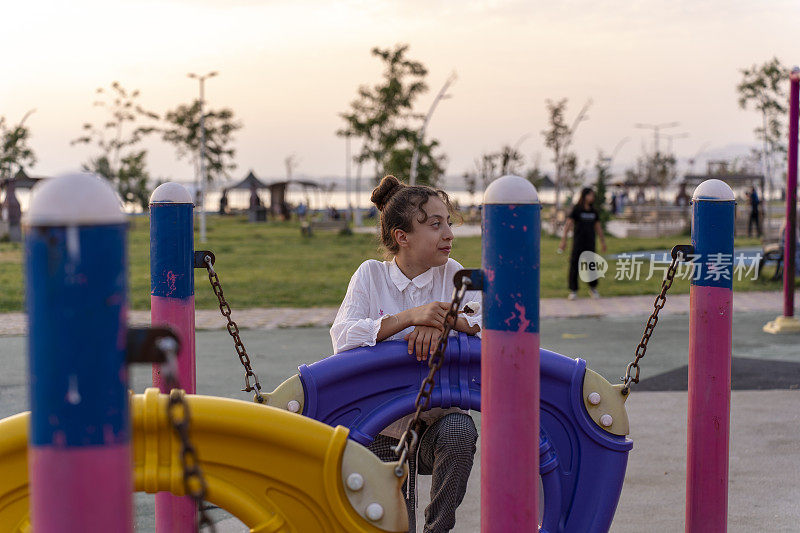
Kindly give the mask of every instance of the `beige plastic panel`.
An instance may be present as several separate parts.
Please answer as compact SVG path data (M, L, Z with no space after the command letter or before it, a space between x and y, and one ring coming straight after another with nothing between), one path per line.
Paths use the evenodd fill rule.
M408 527L408 516L402 494L402 484L407 476L407 467L403 476L399 478L394 474L395 462L382 463L376 468L373 454L366 448L348 439L343 455L342 470L342 480L347 497L355 511L360 515L379 528L389 531L395 531ZM352 490L348 485L347 481L349 476L354 473L360 475L363 480L363 486L358 490ZM383 516L377 520L371 520L367 512L367 507L375 504L380 505L383 511Z
M589 415L600 428L612 434L624 436L629 434L629 423L625 406L626 397L621 392L623 385L612 385L599 374L587 368L585 372L583 387L583 401ZM594 392L600 394L600 403L593 405L589 399L589 395ZM611 415L613 422L610 426L605 426L601 422L603 415Z
M301 380L299 374L295 374L286 380L271 393L262 395L266 398L266 405L288 411L290 410L288 406L289 402L293 400L299 402L299 409L295 412L299 414L303 412L304 402L304 392Z

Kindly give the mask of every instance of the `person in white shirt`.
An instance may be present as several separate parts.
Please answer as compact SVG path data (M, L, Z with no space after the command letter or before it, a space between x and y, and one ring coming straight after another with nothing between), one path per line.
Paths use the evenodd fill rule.
M361 346L372 346L386 339L402 339L408 341L408 354L424 361L436 348L453 292L453 276L463 266L449 257L453 242L450 215L453 210L446 192L425 186L406 186L393 176L386 176L373 191L371 199L380 212L380 240L389 261L369 260L361 264L350 280L347 291L330 332L335 353ZM424 533L447 532L455 526L455 511L463 499L472 465L478 436L473 419L458 408L430 410L422 414L423 425L416 456L409 461L410 471L406 494L411 532L416 531L415 471L424 475L432 475L430 504L425 510ZM393 451L408 423L411 414L385 428L369 448L384 461L397 461ZM471 312L459 314L453 330L481 336L480 292L468 291L465 297Z

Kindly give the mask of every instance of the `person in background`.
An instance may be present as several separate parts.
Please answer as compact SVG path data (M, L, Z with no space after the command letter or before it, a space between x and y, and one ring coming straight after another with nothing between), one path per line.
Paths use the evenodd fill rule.
M219 215L228 215L228 203L227 190L224 189L220 197L219 202Z
M573 208L564 226L564 232L558 250L560 254L564 251L570 230L573 230L573 243L571 253L568 277L569 299L573 300L577 297L579 260L581 253L585 251L595 251L596 239L599 235L603 254L606 252L606 245L599 214L594 205L595 193L591 188L586 187L582 189L579 200ZM599 281L595 280L589 282L591 298L599 298L599 294L596 288Z
M762 234L760 223L760 204L761 202L755 187L751 187L751 189L747 195L751 210L748 225L748 237L752 236L751 235L753 223L756 227L756 233L759 238Z

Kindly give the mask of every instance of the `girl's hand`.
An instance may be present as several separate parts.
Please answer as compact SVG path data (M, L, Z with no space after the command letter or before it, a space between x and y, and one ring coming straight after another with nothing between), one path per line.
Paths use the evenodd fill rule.
M411 321L411 325L418 326L427 326L443 330L444 319L451 304L443 302L433 302L421 306L410 309Z
M441 330L430 326L418 326L403 338L408 341L408 354L416 354L417 361L423 361L427 360L428 355L433 353L437 346L441 334Z

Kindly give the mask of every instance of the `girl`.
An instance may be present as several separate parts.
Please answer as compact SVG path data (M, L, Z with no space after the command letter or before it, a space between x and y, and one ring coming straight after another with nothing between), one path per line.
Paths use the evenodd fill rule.
M334 353L361 346L370 346L387 339L407 340L409 355L423 362L435 350L454 289L453 276L463 266L449 257L453 241L450 218L452 208L446 192L425 186L405 186L393 176L386 176L373 191L371 200L380 212L380 239L388 261L369 260L361 264L351 279L344 299L331 329ZM422 414L423 425L416 454L409 462L410 472L406 493L410 530L416 532L415 470L424 475L432 475L430 504L425 511L425 533L450 531L455 525L455 510L463 499L472 465L478 435L472 418L459 408L433 409ZM410 415L393 423L378 436L369 448L384 461L397 461L393 449L407 426ZM478 313L458 317L453 329L479 336L481 319ZM471 309L479 310L480 293L472 290L464 296Z
M574 228L573 239L568 278L569 294L568 299L573 300L577 297L579 259L582 252L587 251L595 251L595 237L599 235L603 253L606 253L606 245L602 228L599 218L599 214L594 206L595 194L591 188L586 187L582 189L579 201L573 208L566 222L563 235L558 250L559 254L564 251L569 231ZM599 281L595 280L589 282L591 298L599 298L599 294L596 288Z

